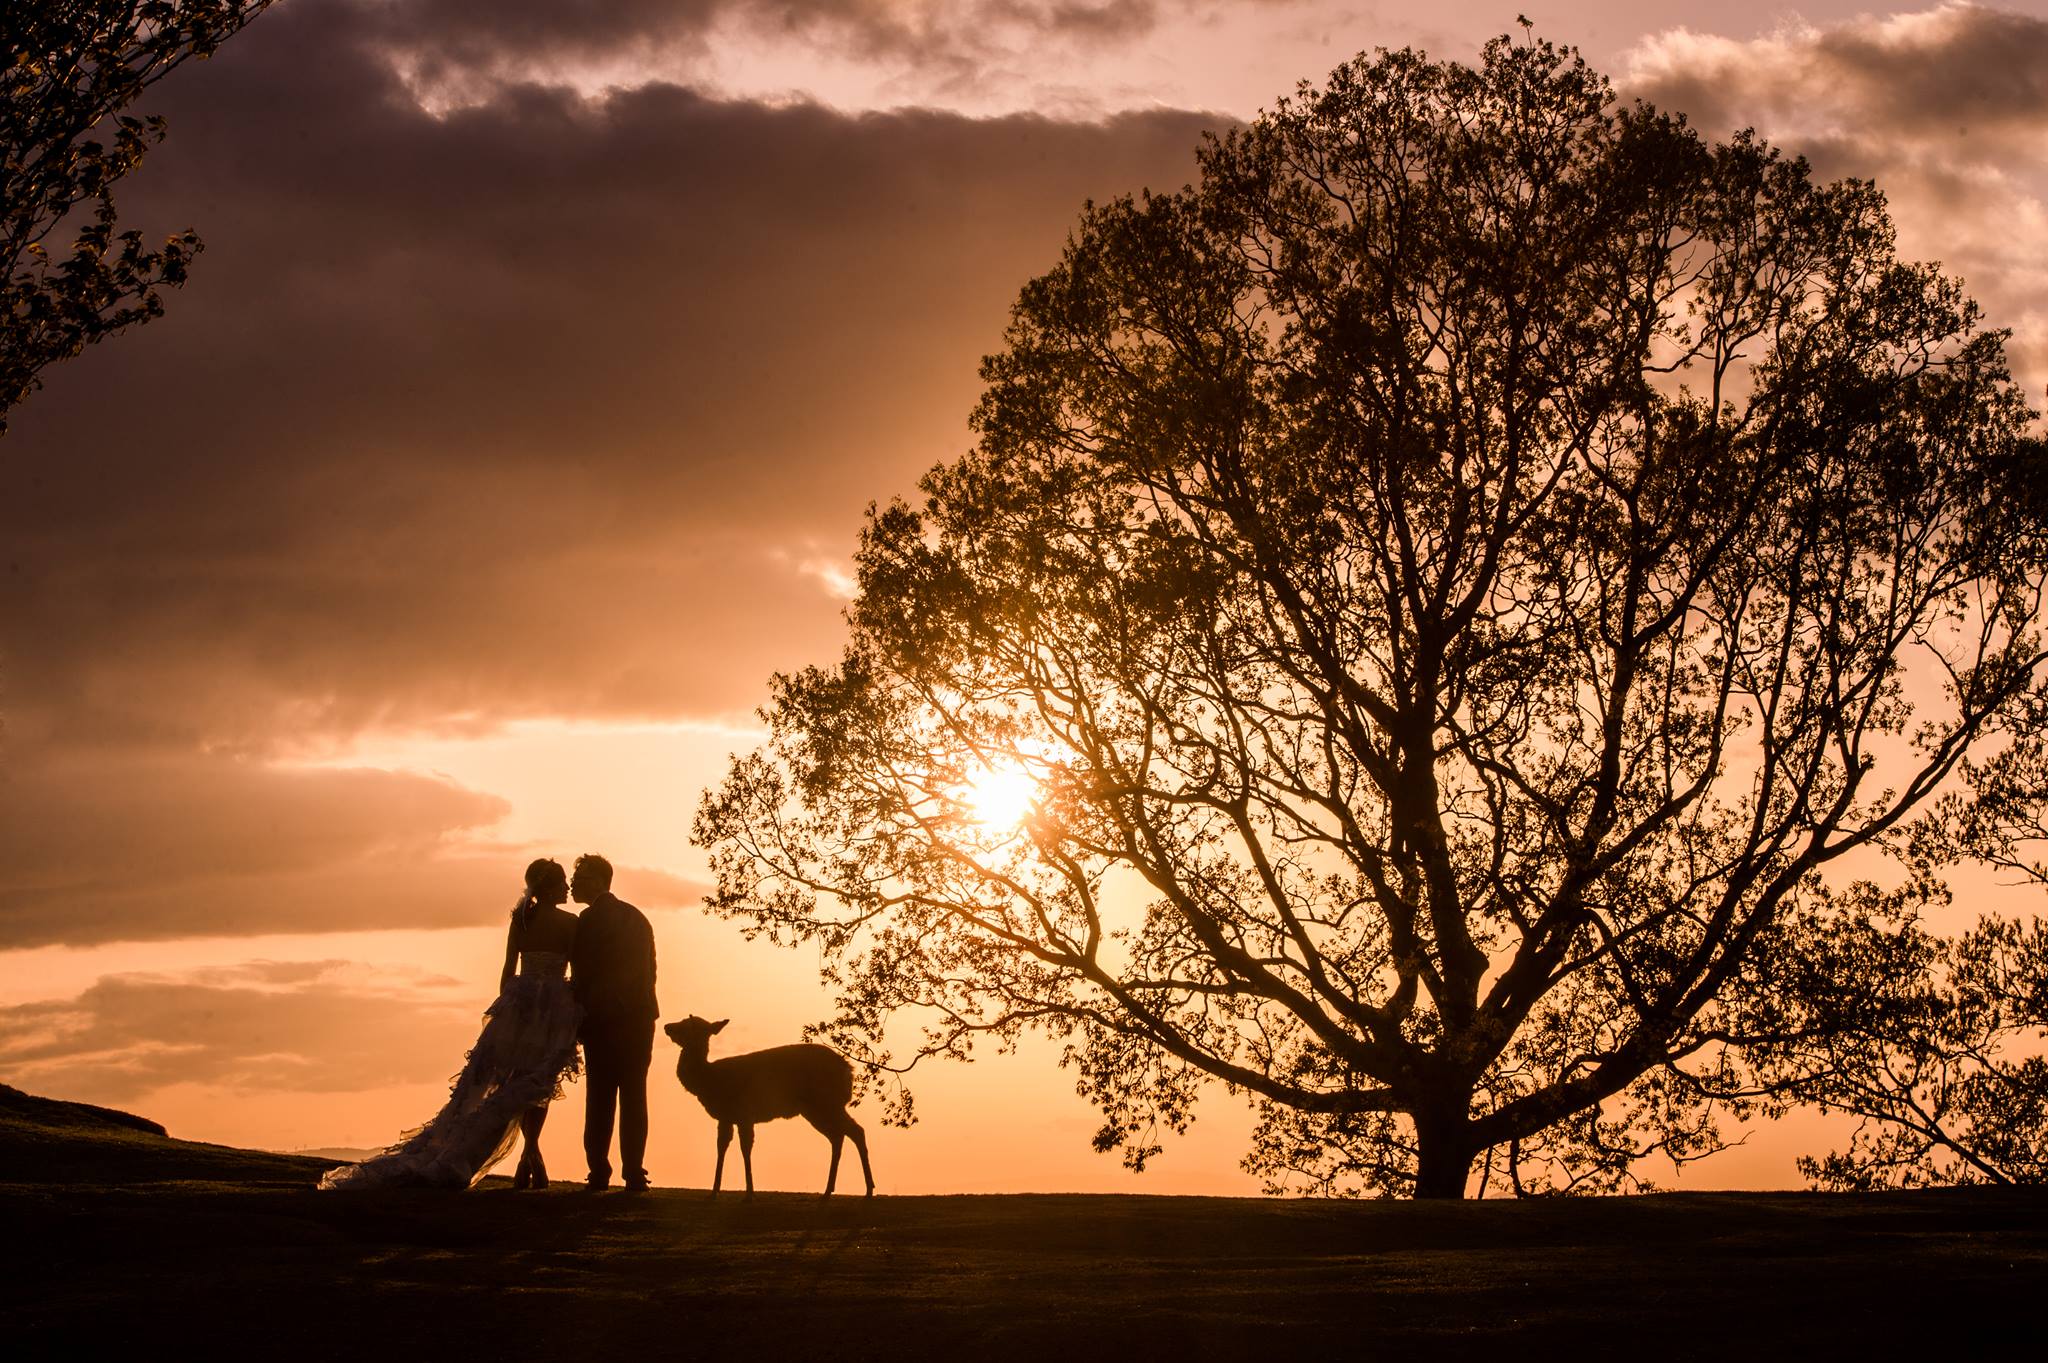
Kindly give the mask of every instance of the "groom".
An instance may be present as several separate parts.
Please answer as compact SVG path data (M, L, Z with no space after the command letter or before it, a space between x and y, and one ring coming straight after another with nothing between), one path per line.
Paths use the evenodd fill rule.
M570 894L582 906L572 957L574 994L585 1010L581 1031L585 1060L586 1110L584 1144L589 1171L586 1185L594 1190L608 1186L612 1170L608 1159L616 1107L618 1117L621 1172L627 1190L645 1190L649 1178L643 1164L647 1132L647 1072L651 1059L654 1024L660 1014L655 995L655 955L651 926L638 909L610 893L613 869L604 857L586 854L575 862Z

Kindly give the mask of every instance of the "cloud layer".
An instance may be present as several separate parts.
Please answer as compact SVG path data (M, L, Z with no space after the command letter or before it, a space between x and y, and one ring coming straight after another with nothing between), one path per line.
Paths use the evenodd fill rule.
M832 656L858 515L964 445L979 355L994 347L1017 286L1052 263L1083 199L1184 182L1206 116L1162 111L1084 123L732 102L657 81L590 96L535 81L549 56L601 64L745 23L943 62L963 9L854 0L584 4L510 0L296 0L160 89L172 136L124 191L124 208L152 232L197 225L210 245L166 318L54 371L0 448L0 704L0 926L17 944L495 920L525 850L491 844L504 801L437 777L295 765L378 730L482 730L521 717L668 718L745 714L771 671ZM2035 391L2047 377L2048 20L1951 4L1925 14L1730 40L1677 31L1639 46L1623 83L1721 133L1750 122L1830 174L1876 175L1891 194L1908 251L1945 260L2021 339L2014 348ZM986 0L973 13L1048 34L1126 40L1187 4ZM428 66L471 82L463 105L430 113L416 97ZM644 893L650 905L691 897L673 874ZM680 825L696 792L672 791Z
M695 84L710 83L736 54L752 67L839 65L894 71L920 88L970 96L994 82L1043 86L1065 58L1132 49L1165 22L1200 24L1227 6L1218 0L403 0L399 3L356 0L352 22L366 43L390 59L422 101L437 109L476 103L507 82L538 81L594 86L639 83L650 73ZM1276 11L1296 10L1304 0L1230 0L1236 7ZM1036 68L1035 79L1016 69L1024 63Z
M847 118L811 106L769 110L654 85L591 103L563 91L522 86L441 120L412 105L388 69L332 28L335 11L286 6L170 93L173 134L129 199L150 224L200 224L209 249L169 318L56 372L9 437L0 516L14 598L5 638L16 722L148 739L263 742L287 726L314 730L507 714L695 714L750 709L768 670L829 652L838 630L834 595L802 562L847 554L865 502L897 493L963 442L978 356L994 344L1015 289L1051 261L1083 198L1186 179L1201 121L1185 114L1129 117L1098 126L918 113Z
M1049 264L1083 199L1185 180L1203 119L1143 114L1087 125L916 112L868 116L730 102L655 83L590 100L567 89L515 83L442 117L420 107L391 58L396 33L452 51L463 33L543 50L583 17L589 43L616 48L673 7L319 3L301 0L160 89L173 134L124 192L124 211L151 232L198 225L209 248L165 319L60 368L17 415L0 464L0 663L7 719L0 776L0 924L13 944L496 921L525 850L487 844L504 802L432 777L294 766L377 729L483 729L519 717L744 715L771 673L836 651L844 564L866 502L896 494L964 443L979 354L993 347L1018 284ZM867 22L887 6L784 5L789 23ZM683 880L649 870L634 881L647 905L694 899ZM695 791L673 791L681 821Z
M278 765L166 746L40 751L36 762L16 762L0 781L0 921L10 948L197 936L498 924L518 894L520 871L531 856L569 851L502 845L488 835L507 810L505 800L412 772ZM655 868L620 868L635 901L650 908L695 904L704 888Z
M38 1092L54 1087L77 1100L123 1105L173 1083L196 1083L233 1091L334 1093L432 1080L457 1065L477 1025L474 989L445 978L411 972L373 971L341 961L303 963L256 962L178 976L133 974L104 977L76 998L0 1007L0 1063L13 1083Z
M1752 125L1779 145L1807 156L1820 176L1872 178L1886 192L1907 254L1941 261L1986 306L1989 324L2016 329L2012 354L2037 408L2048 380L2048 166L2048 17L1969 4L1948 3L1926 11L1824 26L1793 24L1745 42L1681 29L1644 41L1631 55L1626 87L1661 106L1682 110L1710 134Z

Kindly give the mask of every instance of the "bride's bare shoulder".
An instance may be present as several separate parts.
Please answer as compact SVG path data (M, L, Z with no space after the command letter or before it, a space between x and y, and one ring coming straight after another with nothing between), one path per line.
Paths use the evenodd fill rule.
M515 913L514 921L519 949L523 951L549 951L566 953L575 937L577 916L558 907L545 907L522 922Z

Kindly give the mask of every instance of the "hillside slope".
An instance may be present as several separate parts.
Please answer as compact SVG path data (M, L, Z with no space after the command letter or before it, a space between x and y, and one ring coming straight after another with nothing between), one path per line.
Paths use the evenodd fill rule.
M239 1183L290 1186L312 1182L329 1164L318 1160L173 1139L155 1121L118 1110L33 1096L0 1083L0 1185L139 1184L216 1179Z

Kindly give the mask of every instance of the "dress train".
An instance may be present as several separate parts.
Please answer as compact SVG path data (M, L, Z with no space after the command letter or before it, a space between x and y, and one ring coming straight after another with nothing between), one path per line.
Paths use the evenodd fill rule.
M434 1117L387 1149L358 1163L329 1170L320 1181L319 1188L360 1190L393 1187L470 1188L508 1153L518 1133L519 1118L530 1109L559 1097L562 1079L577 1072L576 1048L581 1012L566 978L567 956L554 952L523 952L518 974L487 1011L485 1025L452 1084L448 1101Z

